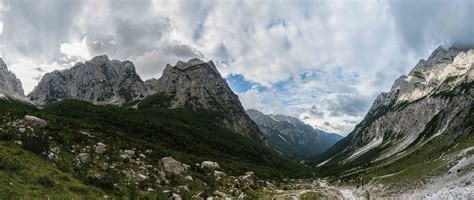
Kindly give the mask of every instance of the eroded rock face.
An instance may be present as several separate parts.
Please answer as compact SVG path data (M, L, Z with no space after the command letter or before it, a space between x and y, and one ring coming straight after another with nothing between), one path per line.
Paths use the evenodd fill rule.
M228 128L237 133L257 140L264 141L264 136L259 130L257 126L248 116L242 106L237 96L230 88L225 79L223 79L212 61L206 62L195 58L187 62L179 61L175 66L167 65L163 72L162 77L157 80L151 80L147 82L150 93L155 93L169 96L171 99L168 106L170 108L175 108L190 107L196 109L202 109L214 111L223 114L220 118Z
M72 68L61 71L55 71L45 74L40 82L28 96L34 102L41 105L67 99L74 99L86 101L96 104L122 103L132 101L142 97L147 94L145 85L135 70L133 63L129 61L122 61L114 60L110 61L106 55L94 57L92 60L75 64Z
M3 96L8 96L8 97L24 99L24 92L23 90L21 81L15 76L15 74L9 71L6 64L4 63L3 59L0 58L0 94Z
M414 143L429 140L438 135L444 134L453 141L458 137L472 132L472 126L461 125L464 121L470 117L469 110L473 108L474 94L473 82L474 78L474 49L466 50L460 50L455 48L445 49L440 47L434 51L427 60L421 60L407 76L402 76L397 79L389 92L380 94L376 99L363 121L345 138L330 149L327 162L333 162L346 163L358 158L373 149L385 145L384 150L372 159L379 160L399 153ZM457 131L447 131L451 129Z

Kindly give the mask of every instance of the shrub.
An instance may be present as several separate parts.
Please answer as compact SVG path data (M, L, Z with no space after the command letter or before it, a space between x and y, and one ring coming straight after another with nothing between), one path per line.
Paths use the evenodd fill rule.
M53 180L47 176L42 176L38 178L38 183L46 187L50 187L50 188L55 186L57 184L53 181L55 180Z
M19 170L24 169L24 167L23 162L22 162L18 159L14 157L8 156L3 156L1 157L0 158L0 170L12 170L16 171Z
M36 154L41 155L49 150L49 146L48 139L46 136L40 136L33 134L26 134L24 135L23 136L23 148Z

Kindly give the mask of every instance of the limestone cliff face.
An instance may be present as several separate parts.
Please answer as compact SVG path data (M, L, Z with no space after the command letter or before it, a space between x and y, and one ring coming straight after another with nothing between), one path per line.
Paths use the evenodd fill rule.
M427 60L421 60L410 73L397 79L389 92L380 94L374 102L368 113L360 124L346 137L326 152L325 161L318 165L323 165L328 163L341 164L353 161L371 152L372 161L381 160L399 154L411 145L418 144L428 141L440 135L446 136L453 141L458 137L472 132L472 124L465 124L466 120L472 119L472 111L474 99L474 90L473 86L474 76L474 49L462 50L454 48L444 49L440 47L434 51Z
M3 60L3 59L0 58L0 95L3 97L8 97L18 99L25 99L24 92L23 90L21 81L16 77L14 73L10 72L7 67Z
M219 112L223 115L222 120L227 127L237 133L248 137L264 141L264 137L254 122L249 118L241 104L238 97L230 88L224 78L223 79L212 61L205 62L195 58L187 62L179 61L175 66L167 65L163 72L162 76L157 80L147 81L148 88L150 93L154 93L166 95L171 97L168 108L175 108L190 107L194 109L201 109Z
M28 96L34 102L39 105L42 105L66 99L74 99L86 101L96 104L122 103L141 98L147 94L145 85L138 74L136 73L135 68L132 62L128 61L109 60L107 56L96 56L91 60L84 63L81 62L76 64L71 68L63 71L55 71L45 74L40 82Z
M263 132L267 139L268 145L281 153L293 157L300 158L304 158L315 155L323 152L343 137L332 133L327 133L321 130L316 129L294 117L283 115L267 115L259 111L250 108L247 112L251 119L256 122L262 132Z

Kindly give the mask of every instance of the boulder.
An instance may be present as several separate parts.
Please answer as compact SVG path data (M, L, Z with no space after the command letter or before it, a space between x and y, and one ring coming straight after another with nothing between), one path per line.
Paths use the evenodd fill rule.
M244 181L246 184L253 185L254 183L254 179L252 175L242 175L244 176L240 176L240 180Z
M146 176L142 174L138 174L137 177L137 178L139 181L143 181L147 179L147 177Z
M226 174L224 172L220 171L214 171L213 174L214 178L215 177L221 178L226 176Z
M172 196L173 200L182 200L182 197L178 194L173 193Z
M120 156L124 158L129 158L129 159L133 157L135 153L135 151L131 150L124 150L123 154Z
M191 182L193 181L193 177L191 176L187 176L186 175L185 180Z
M181 162L175 160L174 158L170 157L166 157L162 158L162 169L166 172L175 174L180 175L185 172L185 168Z
M102 154L106 151L106 145L102 143L100 143L100 142L96 144L95 147L95 153Z
M44 120L36 117L35 116L25 115L23 119L24 124L28 125L29 126L33 126L46 127L48 125L47 121Z
M203 161L201 164L201 168L204 169L210 170L213 171L220 168L220 165L219 167L218 163L210 161Z
M76 163L77 165L89 163L90 161L90 157L88 153L80 153L76 158Z

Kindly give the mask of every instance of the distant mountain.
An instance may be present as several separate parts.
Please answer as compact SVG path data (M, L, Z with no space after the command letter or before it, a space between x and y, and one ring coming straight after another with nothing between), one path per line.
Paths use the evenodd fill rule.
M153 79L146 82L149 92L153 94L148 97L138 104L138 106L158 106L170 108L191 108L195 110L204 110L211 111L220 115L215 117L223 123L228 128L234 132L263 142L265 137L260 131L257 126L249 117L242 106L237 95L231 90L226 81L220 74L212 61L207 62L194 58L187 62L179 61L175 66L167 65L159 79Z
M25 100L25 97L21 82L13 73L9 71L6 64L4 63L3 59L0 58L0 97L7 97Z
M448 174L448 170L461 159L467 159L462 166L472 166L474 159L472 152L474 141L473 137L474 115L474 50L452 48L446 49L438 47L427 60L421 60L407 76L402 76L396 80L390 91L379 95L363 120L348 136L337 143L323 154L321 158L313 160L313 164L318 166L318 170L324 174L339 174L339 177L350 177L359 176L358 179L367 178L371 179L375 176L382 176L378 179L405 180L401 177L412 179L422 177L431 177L437 174ZM462 167L458 172L463 172L463 168L469 172L469 168ZM397 188L404 183L398 182ZM413 172L417 175L406 175ZM459 173L455 178L464 174ZM386 177L381 175L392 174ZM363 175L359 175L363 172L367 172Z
M135 70L133 63L129 61L110 60L104 55L95 57L91 60L84 63L80 62L74 65L72 68L60 71L57 70L50 73L45 74L40 82L28 96L31 100L37 104L42 105L67 99L71 99L87 101L96 104L105 104L129 102L143 97L147 94L145 84Z
M282 115L267 115L257 110L249 109L247 112L251 119L256 122L260 129L266 137L269 145L281 153L292 157L301 158L305 158L323 152L343 137L333 133L327 133L321 130L313 128L294 117Z

